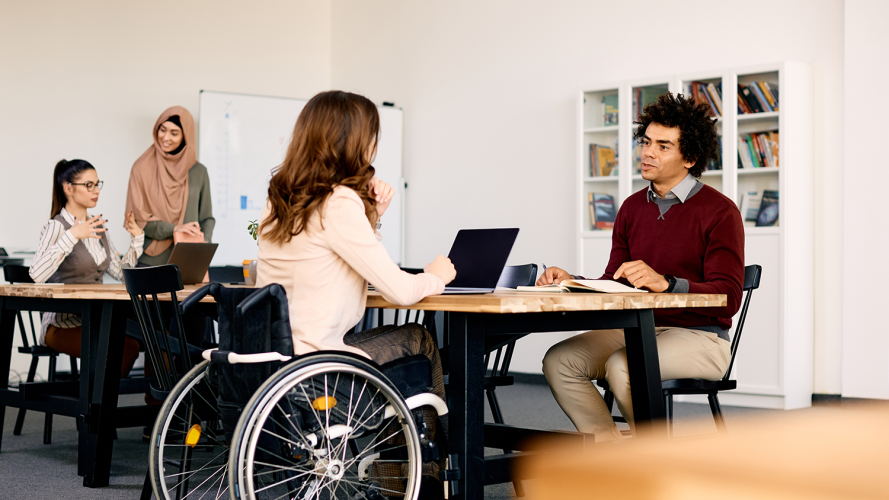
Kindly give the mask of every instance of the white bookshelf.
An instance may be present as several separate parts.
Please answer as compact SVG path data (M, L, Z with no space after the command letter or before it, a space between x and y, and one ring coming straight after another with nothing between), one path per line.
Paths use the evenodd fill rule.
M813 292L814 252L813 187L812 68L804 63L788 61L779 63L586 86L579 94L577 121L577 272L588 277L600 277L609 258L611 246L611 230L592 230L588 193L605 193L613 196L618 207L633 193L649 186L637 172L633 140L632 109L639 90L645 90L650 97L658 90L687 93L690 82L722 83L722 114L716 122L722 145L720 169L704 171L700 181L718 190L738 204L745 191L779 190L780 196L778 226L755 227L745 222L746 263L763 265L763 276L760 289L754 292L733 373L739 384L738 389L719 396L723 404L788 409L810 406L813 380L814 299ZM779 131L778 167L742 168L738 160L739 135L769 131ZM779 84L779 111L739 115L737 104L737 85L763 80ZM605 177L590 176L589 146L593 143L617 148L617 175ZM602 96L618 95L618 125L603 126Z

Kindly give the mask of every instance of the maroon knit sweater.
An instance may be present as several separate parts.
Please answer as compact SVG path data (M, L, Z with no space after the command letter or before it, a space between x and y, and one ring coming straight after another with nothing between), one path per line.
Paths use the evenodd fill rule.
M618 211L613 232L610 259L602 279L611 279L621 264L631 261L642 260L657 272L689 280L689 293L722 294L727 295L727 308L655 309L655 325L684 327L713 326L728 330L731 326L731 319L740 308L744 275L744 229L739 210L731 200L705 184L699 191L682 203L673 204L660 221L658 204L647 201L647 188L629 196ZM623 277L620 282L627 283Z

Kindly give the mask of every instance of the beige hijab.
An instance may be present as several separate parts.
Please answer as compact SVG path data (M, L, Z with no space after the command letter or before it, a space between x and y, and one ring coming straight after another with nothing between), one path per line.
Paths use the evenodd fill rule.
M182 106L173 106L164 111L157 120L152 131L153 144L136 160L131 170L126 201L126 213L133 212L137 224L143 228L150 221L164 221L178 225L183 222L188 196L188 172L196 163L196 147L193 116ZM156 135L160 125L174 115L178 115L182 126L185 145L177 154L164 153ZM151 257L161 254L173 243L172 239L153 241L143 252Z

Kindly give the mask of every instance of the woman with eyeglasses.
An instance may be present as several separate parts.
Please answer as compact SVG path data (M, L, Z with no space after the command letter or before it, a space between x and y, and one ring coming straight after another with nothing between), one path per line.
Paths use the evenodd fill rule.
M174 106L164 111L157 120L152 130L153 143L136 161L131 170L126 202L126 214L133 213L136 224L145 231L144 251L138 261L142 264L151 266L167 264L174 242L210 242L215 223L212 212L209 178L206 167L197 162L193 119L189 111L180 106Z
M54 168L51 218L42 228L39 245L30 269L30 276L37 283L94 284L103 283L103 274L107 274L119 281L123 281L122 268L135 266L142 249L144 238L143 230L136 224L132 213L127 214L125 226L131 237L131 245L122 258L108 237L104 226L107 221L100 214L93 216L86 211L95 207L103 184L92 165L84 160L61 160ZM41 342L59 352L76 357L80 357L81 339L81 320L78 314L46 312L42 316ZM139 353L139 343L135 340L126 336L125 341L121 377L128 374Z

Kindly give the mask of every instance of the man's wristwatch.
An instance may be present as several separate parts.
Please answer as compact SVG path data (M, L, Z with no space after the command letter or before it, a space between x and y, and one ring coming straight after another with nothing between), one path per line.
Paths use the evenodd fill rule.
M674 276L666 274L665 273L664 278L667 280L669 284L668 288L666 289L664 293L671 293L674 289L677 283L677 279Z

